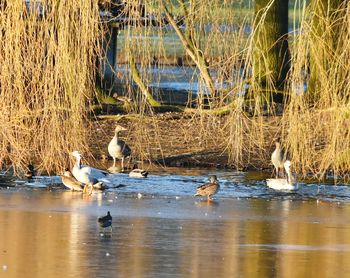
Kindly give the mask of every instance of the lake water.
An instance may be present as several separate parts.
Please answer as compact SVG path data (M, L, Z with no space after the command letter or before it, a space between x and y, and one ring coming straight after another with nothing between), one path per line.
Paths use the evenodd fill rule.
M66 191L60 183L60 177L43 177L29 181L5 177L0 177L0 277L350 277L350 186L303 184L301 190L294 193L272 191L266 187L263 174L209 170L166 169L155 172L146 179L133 179L124 174L114 174L107 178L111 188L103 193L95 193L91 196ZM206 181L207 175L216 173L222 188L211 203L193 196L197 186ZM108 210L113 217L113 232L101 230L97 223L97 217L105 215Z
M149 66L151 67L143 68L139 69L140 72L147 75L149 81L147 85L152 89L156 90L159 89L165 89L175 91L185 91L189 93L197 94L201 89L205 94L209 93L203 82L200 82L200 74L196 67L186 66ZM225 89L229 87L234 85L228 82L223 82L215 81L217 78L217 72L211 69L210 73L214 80L214 85L217 90ZM121 74L123 76L130 74L130 68L124 65L118 65L116 72Z

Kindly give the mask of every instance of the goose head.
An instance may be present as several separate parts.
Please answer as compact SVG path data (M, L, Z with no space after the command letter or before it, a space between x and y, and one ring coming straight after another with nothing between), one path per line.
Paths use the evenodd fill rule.
M69 154L71 155L77 159L81 159L82 156L79 151L74 151L71 153Z
M121 131L126 131L127 129L122 126L118 125L115 127L115 132L116 134Z

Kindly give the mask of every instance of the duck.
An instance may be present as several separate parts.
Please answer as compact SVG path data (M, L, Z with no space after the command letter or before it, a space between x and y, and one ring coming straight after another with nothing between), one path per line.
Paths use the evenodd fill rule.
M131 152L131 150L129 146L122 140L118 138L119 131L123 131L127 130L127 129L119 125L117 125L115 129L115 134L108 146L108 152L113 159L113 168L117 167L116 166L116 159L121 159L121 168L123 172L124 166L124 158L130 156Z
M267 186L273 189L278 190L294 190L298 189L298 185L295 178L292 174L290 169L291 163L291 161L290 160L286 160L284 163L284 167L287 175L287 178L283 178L269 179L266 180Z
M141 169L138 168L136 164L134 164L132 171L129 172L129 177L141 178L145 178L147 177L149 173L145 170Z
M68 168L66 168L62 176L61 175L62 182L64 185L65 186L72 191L83 191L83 187L84 188L83 184L74 178L72 173L70 172Z
M195 196L207 196L207 200L209 201L212 200L212 195L216 194L220 188L220 186L216 175L213 175L209 177L209 182L199 186L197 188Z
M107 215L98 218L98 222L101 228L105 228L110 227L112 231L112 217L110 213L110 210L109 212L108 210Z
M27 166L28 170L25 174L25 177L29 178L27 179L32 179L34 175L35 176L36 175L36 171L33 165L31 164L30 164Z
M275 149L271 155L271 161L273 165L275 168L276 176L276 180L279 176L279 171L280 167L283 171L285 160L286 162L286 157L284 151L282 150L280 142L276 141L275 144Z
M81 165L81 159L82 157L79 151L72 151L71 155L76 158L76 162L73 167L72 172L73 175L77 180L85 185L83 190L85 193L88 185L91 188L90 193L91 194L95 184L95 186L100 186L102 185L96 185L101 182L100 180L108 175L108 172L98 169L85 165Z
M66 168L63 175L61 176L62 182L67 188L73 191L83 191L84 189L84 184L75 179L73 175L69 170L70 169ZM99 181L92 185L92 189L95 190L102 190L106 189L106 187L102 181Z
M97 182L92 185L92 189L96 191L102 191L106 189L107 188L104 183L105 182L99 181Z

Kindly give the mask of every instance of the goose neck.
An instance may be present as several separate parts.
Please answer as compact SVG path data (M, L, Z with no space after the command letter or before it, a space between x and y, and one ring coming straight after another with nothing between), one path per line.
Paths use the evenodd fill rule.
M289 168L285 169L286 171L287 176L287 180L288 184L292 184L291 175L290 169Z
M76 165L80 170L81 166L81 157L76 157Z
M118 135L119 131L115 131L115 133L114 138L118 139Z

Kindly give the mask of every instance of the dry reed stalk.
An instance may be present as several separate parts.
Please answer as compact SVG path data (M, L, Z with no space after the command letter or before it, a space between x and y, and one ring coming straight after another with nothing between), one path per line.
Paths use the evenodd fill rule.
M300 31L293 34L290 43L292 57L286 101L282 107L269 105L269 96L255 93L262 90L253 75L254 37L260 35L253 30L249 35L244 29L248 26L263 24L264 14L255 24L250 14L241 13L239 25L234 21L238 13L231 1L192 1L188 11L191 15L191 35L211 68L217 70L213 77L217 86L223 88L225 83L231 89L217 90L215 105L233 104L229 116L206 113L207 108L213 106L206 96L205 85L200 77L198 81L199 91L195 100L197 108L185 126L179 126L172 132L185 143L193 140L198 151L215 147L228 155L230 163L237 166L268 164L274 140L279 138L287 149L298 171L304 175L312 173L320 177L330 169L337 173L344 173L350 169L349 107L350 87L348 80L350 73L349 59L350 53L350 5L340 7L327 13L320 13L312 6L307 7L297 0L295 7ZM98 42L100 37L97 4L90 1L41 1L50 8L42 19L34 11L26 15L22 0L17 0L1 6L0 21L0 94L3 100L0 104L0 120L3 127L0 132L0 158L18 168L33 160L39 161L42 169L55 170L67 163L67 152L76 149L88 153L86 121L87 103L90 99L94 84L94 59L99 50ZM172 37L163 38L170 30L160 23L161 27L142 26L138 0L128 2L125 12L133 21L122 31L120 51L126 51L131 48L137 60L141 78L147 83L155 82L161 78L149 70L156 64L160 73L163 68L158 62L175 54L185 54L173 31L173 48L166 45ZM156 149L162 153L161 137L163 132L155 117L146 122L144 116L154 113L139 90L135 90L130 76L125 76L127 91L123 93L132 99L131 112L139 115L140 120L133 123L134 156L138 159L151 159ZM311 62L316 68L317 78L312 93L303 91L309 79L310 55L314 55ZM162 18L161 1L149 0L144 2L146 12L153 12L156 18ZM164 1L168 6L172 6L171 12L181 14L181 8L173 1ZM315 18L322 23L323 32L318 32L313 28ZM267 75L267 90L274 92L273 80ZM160 38L156 43L146 38L155 36ZM285 111L281 117L277 115L283 107ZM247 89L249 83L249 95L242 96ZM262 57L261 61L267 61L267 57Z
M342 7L328 14L318 14L316 8L310 7L309 14L302 19L300 33L296 34L292 61L294 66L291 75L291 85L290 100L287 111L284 116L283 121L286 137L286 143L289 147L293 159L303 174L313 173L321 178L329 169L338 174L343 174L349 171L350 167L349 156L350 147L349 142L349 117L348 113L349 101L349 86L347 81L350 71L350 66L343 60L349 58L350 49L349 32L349 13ZM309 87L307 93L302 92L304 85L307 81L308 57L309 52L313 56L314 70L317 77L316 83ZM313 21L316 17L322 24L322 32L317 32L313 27ZM336 20L333 19L336 12Z
M225 15L225 19L233 19L237 13L232 8L232 2L212 1L192 1L186 12L191 14L189 24L195 28L187 28L186 36L191 36L200 47L210 67L217 70L216 80L220 88L224 82L232 84L234 89L229 93L223 93L219 91L214 101L223 105L232 102L237 104L235 110L240 111L240 118L244 118L242 98L236 98L237 93L245 90L247 73L251 68L244 66L247 36L244 29L249 23L248 17L243 14L243 25L236 24L232 25L232 21L226 21L222 19L222 14L218 13L218 9L225 9L229 12ZM199 78L198 83L199 88L198 95L195 101L199 108L193 113L191 121L184 127L178 126L175 132L179 138L184 138L184 142L190 140L198 142L197 151L214 147L223 152L227 149L227 143L232 141L228 135L228 129L223 128L227 119L219 115L205 113L206 106L203 102L207 101L203 79ZM151 71L145 71L152 68L152 62L160 60L169 55L173 50L165 47L164 34L172 29L144 27L130 23L122 32L122 38L125 44L120 47L121 51L132 49L137 60L141 77L146 83L150 81L157 81ZM136 156L145 157L142 152L146 143L144 139L154 136L153 132L157 127L157 122L148 131L141 119L133 128L142 131L133 141L136 145ZM133 111L142 115L151 111L138 90L134 91L131 86L130 78L128 75L129 88L127 93L134 101ZM161 1L145 1L146 11L152 11L156 18L162 18ZM165 1L167 6L172 7L170 11L180 16L184 9L180 7L183 1L173 2ZM157 34L160 41L147 44L146 40L147 36ZM130 1L130 5L136 5L135 9L129 6L129 14L137 8L138 3ZM222 25L227 24L228 29L222 32ZM239 145L234 144L239 150L243 144L241 140ZM237 28L238 32L233 32L229 29ZM158 69L161 73L162 66L158 64ZM236 132L243 132L238 126ZM162 133L158 128L157 137ZM218 59L211 59L211 57L221 57ZM147 151L149 158L153 155ZM213 106L209 100L209 107ZM133 18L138 18L136 13ZM210 25L210 30L206 27Z
M2 100L0 104L0 120L3 127L0 132L0 150L3 160L14 167L15 171L30 163L37 163L40 170L53 171L61 170L68 161L68 152L77 149L87 152L86 139L86 104L93 92L94 78L95 55L98 50L98 42L100 34L98 30L98 9L96 1L55 1L51 0L33 1L26 7L22 0L13 0L1 6L0 19L0 84L0 95Z

